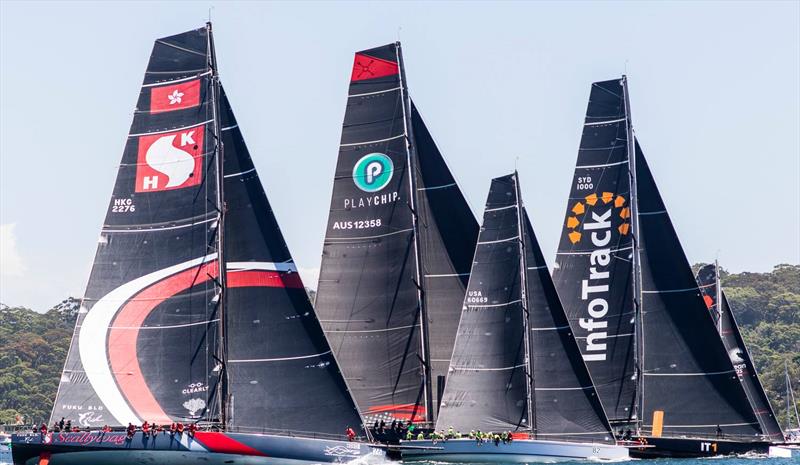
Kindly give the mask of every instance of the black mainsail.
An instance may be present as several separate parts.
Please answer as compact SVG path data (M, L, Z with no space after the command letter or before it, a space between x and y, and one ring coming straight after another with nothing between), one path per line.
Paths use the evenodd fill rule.
M456 334L458 308L462 301L469 271L469 262L477 235L477 223L408 93L400 47L398 43L359 52L355 55L335 177L315 306L358 406L366 419L433 421Z
M715 264L708 264L698 270L696 278L707 307L716 324L718 330L738 377L742 384L763 432L771 441L783 441L783 433L761 383L755 366L740 331L734 315L724 292L721 287L719 277L719 267Z
M533 438L590 441L613 441L613 435L552 281L526 211L522 204L517 173L492 179L474 257L451 364L449 381L445 389L437 428L444 429L452 426L463 431L477 429L484 431L513 430L530 432Z
M565 232L560 243L554 278L602 401L612 421L634 424L642 434L673 436L697 434L716 434L718 426L726 434L740 434L755 438L761 430L707 310L684 253L643 155L633 136L626 79L593 83L567 214Z
M129 423L205 422L240 431L285 431L340 434L347 425L359 429L360 418L305 291L218 78L210 24L204 28L156 40L152 52L70 348L51 419L65 418L82 427L125 426ZM314 409L307 408L313 398Z

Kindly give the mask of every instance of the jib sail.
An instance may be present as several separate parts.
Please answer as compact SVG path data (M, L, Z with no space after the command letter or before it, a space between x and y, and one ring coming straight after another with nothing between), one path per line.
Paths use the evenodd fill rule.
M227 291L225 327L227 336L227 367L230 382L229 419L228 427L245 431L284 431L341 434L348 425L358 431L362 422L319 323L261 183L224 90L221 95L221 130L224 152L224 190L227 209L225 216L225 254L227 266Z
M54 422L63 417L80 426L122 425L219 417L219 397L214 395L220 378L214 358L218 351L219 312L214 298L219 292L216 238L219 215L216 209L218 180L213 132L214 110L209 29L202 28L155 41L110 202L52 414Z
M579 151L553 274L554 281L578 343L608 417L612 421L627 421L635 415L636 370L635 365L633 278L632 268L633 244L631 233L630 185L626 128L627 114L621 80L592 83Z
M723 290L719 287L718 267L714 264L709 264L699 269L696 278L704 300L709 311L714 320L728 354L745 391L764 434L772 440L781 441L783 434L759 378L754 364L740 332L734 315Z
M338 159L315 306L359 409L370 423L377 420L431 420L435 414L437 380L445 375L456 327L449 305L462 300L477 224L407 93L399 44L392 44L356 53L352 73Z
M644 429L651 428L654 411L663 411L663 434L678 435L690 433L716 434L719 426L724 434L760 435L761 429L707 309L702 296L640 147L636 144L636 176L638 189L639 249L641 260L642 336L642 382L640 386Z
M493 179L491 184L464 303L448 382L437 427L442 430L451 426L461 430L479 429L483 431L512 430L530 431L533 437L544 439L614 441L601 404L568 323L525 209L522 205L517 173Z

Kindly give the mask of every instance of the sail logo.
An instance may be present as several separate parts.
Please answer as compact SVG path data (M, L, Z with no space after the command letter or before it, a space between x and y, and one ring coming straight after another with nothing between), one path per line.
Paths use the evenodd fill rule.
M140 136L138 142L138 151L135 192L153 192L177 189L193 186L200 184L202 176L202 158L204 131L204 125L193 128L174 132Z
M196 107L200 105L200 78L180 83L152 88L150 95L150 111L152 114L184 109Z
M387 186L393 177L393 162L387 155L380 153L371 153L358 160L354 167L352 177L356 186L363 191L368 192L376 192L381 190Z
M579 318L578 325L587 332L582 352L584 361L605 361L607 357L608 322L606 318L609 308L608 302L611 258L612 220L615 210L621 222L616 228L620 235L625 236L630 232L630 208L625 206L626 198L611 192L604 192L599 196L594 193L575 203L571 209L566 222L567 237L573 245L588 240L592 248L589 252L589 276L581 281L581 300L586 304L586 316Z

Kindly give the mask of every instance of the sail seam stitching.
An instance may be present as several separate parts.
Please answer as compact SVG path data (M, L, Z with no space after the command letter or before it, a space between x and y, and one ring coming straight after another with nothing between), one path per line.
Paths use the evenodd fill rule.
M163 85L168 85L190 80L205 76L211 74L211 71L207 71L202 73L187 77L171 80L161 81L153 83L146 84L142 84L142 88L157 87Z
M244 359L228 360L228 363L243 363L260 362L283 361L287 361L303 359L313 358L329 354L332 352L329 349L328 351L321 353L309 355L293 357L272 358L260 359Z
M515 236L503 239L491 241L485 241L481 242L481 241L477 242L478 245L481 245L499 243L506 242L519 239L518 235Z
M152 135L167 133L172 132L176 132L192 128L201 126L214 121L213 118L208 120L198 123L182 127L176 128L167 129L158 131L130 134L129 133L128 137L134 137Z
M576 170L577 169L598 168L614 166L620 165L629 163L627 159L619 162L595 165L582 165L576 166Z
M394 91L399 90L402 88L398 86L393 88L384 90L365 93L357 94L350 94L349 93L348 98L352 98L357 97L373 95L390 92Z
M365 145L373 144L378 143L385 142L405 137L406 135L405 133L395 136L378 140L367 141L352 143L340 144L340 147L345 147Z

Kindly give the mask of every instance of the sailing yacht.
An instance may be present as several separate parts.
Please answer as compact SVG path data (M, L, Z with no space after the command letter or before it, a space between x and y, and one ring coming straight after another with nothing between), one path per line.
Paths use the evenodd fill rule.
M518 173L492 179L476 247L453 354L436 428L441 431L476 432L512 433L513 441L498 441L453 437L441 442L416 440L404 441L403 458L453 462L502 462L525 463L534 461L623 460L629 458L628 449L617 445L557 294L521 198Z
M48 431L13 436L14 464L186 464L205 463L290 464L343 462L369 456L383 457L384 451L343 437L348 426L364 437L362 421L311 304L275 218L219 77L211 23L202 28L155 40L82 303L49 424L65 418L81 431ZM167 429L124 431L147 422ZM167 432L176 422L188 428L182 432Z
M591 90L553 276L579 346L612 426L617 432L631 430L634 442L643 445L630 451L633 456L695 457L751 452L766 452L769 444L702 296L632 127L627 77L592 83Z
M478 224L409 93L400 42L357 52L353 62L323 251L315 307L351 391L367 424L400 422L433 425L445 383L478 229Z

